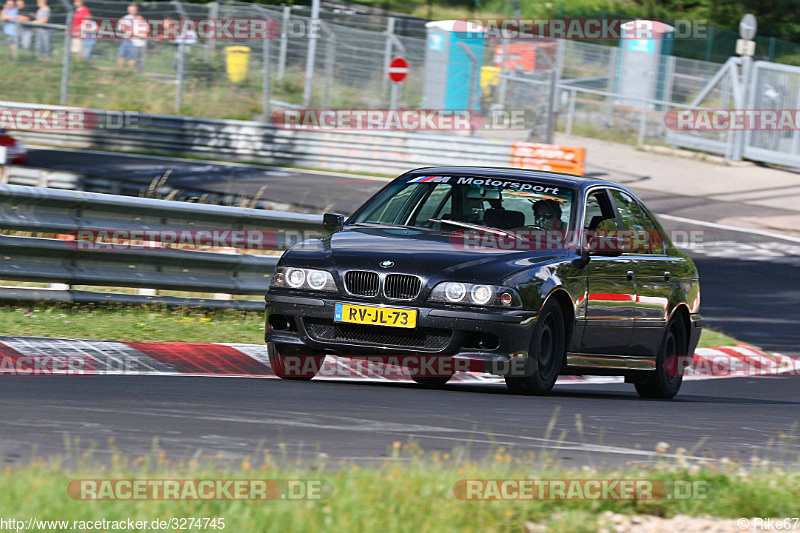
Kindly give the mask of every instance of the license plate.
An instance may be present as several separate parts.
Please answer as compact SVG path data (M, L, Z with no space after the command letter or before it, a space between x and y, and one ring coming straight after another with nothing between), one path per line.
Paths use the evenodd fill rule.
M413 310L386 308L336 303L334 321L361 324L383 326L406 328L416 328L417 311Z

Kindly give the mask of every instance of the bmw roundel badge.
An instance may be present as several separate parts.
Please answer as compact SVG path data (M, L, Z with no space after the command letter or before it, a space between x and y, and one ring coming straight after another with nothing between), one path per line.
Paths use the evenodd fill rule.
M390 260L385 260L381 262L380 265L383 268L391 268L393 265L394 267L394 262Z

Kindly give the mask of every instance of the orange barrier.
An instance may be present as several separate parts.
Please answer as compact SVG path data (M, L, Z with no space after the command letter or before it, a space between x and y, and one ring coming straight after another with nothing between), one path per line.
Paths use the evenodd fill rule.
M585 148L568 146L521 142L512 142L511 161L512 166L521 168L559 172L584 176Z

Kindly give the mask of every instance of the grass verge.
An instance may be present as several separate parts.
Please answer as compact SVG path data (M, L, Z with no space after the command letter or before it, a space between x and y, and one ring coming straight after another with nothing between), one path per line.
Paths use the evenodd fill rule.
M57 305L10 305L0 306L0 330L6 335L88 338L92 339L138 341L231 342L258 344L263 343L264 327L264 315L259 312L230 310L208 311L183 308L157 308L138 306ZM698 347L727 346L737 345L738 340L717 330L704 328Z
M350 463L329 464L322 454L314 462L295 462L285 456L285 447L273 451L262 449L232 461L206 457L201 452L172 462L156 445L148 456L131 458L117 451L113 438L109 439L110 454L103 453L100 461L95 447L83 452L72 446L68 456L47 460L40 459L26 465L6 468L0 478L0 516L22 520L32 517L72 521L119 520L168 520L178 518L224 519L226 531L523 531L535 524L554 531L594 531L605 526L603 514L608 511L627 515L744 517L800 515L800 499L797 491L800 475L796 469L776 467L765 461L747 465L733 463L691 464L680 455L669 459L655 453L654 466L599 470L589 467L569 470L553 464L550 456L516 458L499 446L484 460L469 460L466 447L447 453L422 453L413 441L405 445L395 441L383 462L364 466ZM315 482L325 487L323 499L279 499L264 501L149 501L133 500L87 501L71 499L66 490L70 481L82 479L252 479ZM674 497L652 500L618 499L609 501L567 500L464 501L455 496L454 487L459 480L527 479L660 480ZM684 497L675 497L678 482L704 488Z

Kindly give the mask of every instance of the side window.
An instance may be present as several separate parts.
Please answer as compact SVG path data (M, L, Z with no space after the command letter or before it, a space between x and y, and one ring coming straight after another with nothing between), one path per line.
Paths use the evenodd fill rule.
M643 210L644 219L650 242L650 248L652 253L657 254L666 254L664 238L648 212Z
M593 232L599 229L616 229L616 223L615 214L608 200L605 190L600 190L591 193L587 198L583 226L584 230Z
M644 216L637 202L629 195L617 190L612 190L611 195L614 201L622 226L620 229L627 231L630 238L626 246L631 252L638 253L654 253L651 249L651 236L647 229Z

